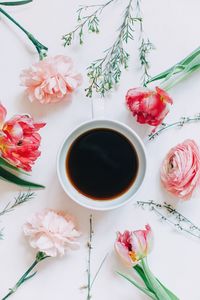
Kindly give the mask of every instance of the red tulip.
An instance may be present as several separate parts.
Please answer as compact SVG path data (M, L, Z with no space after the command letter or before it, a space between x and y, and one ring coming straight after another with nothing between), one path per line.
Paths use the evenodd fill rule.
M0 127L0 156L9 161L13 165L19 168L27 171L31 171L31 167L39 156L41 152L38 150L40 145L41 137L39 133L38 134L39 129L45 126L45 123L35 123L32 117L28 115L17 115L12 118L3 124L6 114L1 112L5 111L4 107L0 104L0 123L2 124Z
M126 98L126 103L129 109L132 113L137 118L137 122L143 124L145 123L153 126L157 126L163 122L163 120L169 111L168 104L172 104L174 102L170 97L167 92L158 87L155 88L155 91L150 89L146 87L141 87L137 88L130 89L127 93Z

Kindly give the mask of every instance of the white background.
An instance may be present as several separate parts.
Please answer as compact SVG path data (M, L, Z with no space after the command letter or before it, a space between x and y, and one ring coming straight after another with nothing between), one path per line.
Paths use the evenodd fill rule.
M17 279L33 261L35 253L29 246L22 233L21 227L29 215L46 207L65 210L75 215L82 233L80 249L61 259L50 259L40 264L37 275L18 290L12 299L21 300L86 299L86 292L79 288L86 283L87 255L87 243L90 211L77 205L63 192L56 175L56 154L65 135L81 122L91 119L91 103L85 96L84 89L87 85L86 75L83 85L68 103L43 106L38 103L31 104L24 96L24 91L19 82L19 75L22 70L38 60L37 55L27 39L9 21L2 18L0 22L0 99L7 108L9 117L16 113L31 113L37 121L47 121L47 126L41 130L42 140L42 154L33 169L32 180L45 184L47 189L38 192L35 199L2 218L0 226L4 228L5 240L0 242L0 297L4 296L8 288L13 286ZM93 300L117 300L148 299L135 288L115 274L116 270L126 271L116 258L113 251L113 245L116 230L137 229L148 223L152 226L155 237L154 249L149 257L149 263L154 273L182 300L199 300L200 240L195 240L176 232L166 224L162 224L153 213L135 207L136 200L172 201L181 212L200 225L200 211L199 192L196 193L190 201L182 203L172 199L160 186L159 171L162 160L170 148L187 138L194 138L200 145L200 123L187 125L182 129L173 129L164 133L156 140L146 144L149 166L144 184L130 204L118 210L103 213L93 212L95 231L92 256L92 273L94 273L106 253L110 253L92 290ZM65 54L73 57L78 70L85 74L85 70L89 63L102 55L102 51L110 45L114 39L115 30L121 23L121 13L126 1L119 1L103 13L100 35L86 37L84 46L80 47L76 43L70 48L62 48L61 36L72 29L76 23L76 8L87 1L73 0L59 0L55 1L43 0L35 0L33 4L22 7L8 9L10 13L37 37L42 42L49 47L49 55ZM150 58L151 62L151 73L155 74L170 66L199 46L199 19L200 3L196 0L164 0L142 0L146 32L156 47ZM142 138L146 137L150 128L138 125L125 108L124 97L128 88L138 86L140 81L139 63L137 59L137 39L130 44L131 59L129 70L123 74L119 88L106 100L105 109L106 117L124 122L137 132ZM200 111L200 95L199 72L170 91L175 102L166 120L168 122L176 121L182 116L192 115ZM2 208L17 195L19 189L8 183L1 182L0 190L1 194L0 207ZM93 1L95 5L100 1Z

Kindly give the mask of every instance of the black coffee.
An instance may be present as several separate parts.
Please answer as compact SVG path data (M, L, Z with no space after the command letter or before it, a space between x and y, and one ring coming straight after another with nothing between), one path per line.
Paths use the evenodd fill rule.
M127 138L118 132L110 129L98 128L86 132L78 137L71 146L68 152L66 160L66 166L67 174L73 186L81 193L92 199L109 200L121 195L128 190L131 185L133 184L138 172L138 157L134 147Z

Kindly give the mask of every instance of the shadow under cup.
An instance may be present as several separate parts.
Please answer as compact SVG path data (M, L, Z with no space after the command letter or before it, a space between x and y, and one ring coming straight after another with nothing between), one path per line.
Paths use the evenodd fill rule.
M57 161L57 171L60 182L64 190L74 201L83 206L91 209L98 210L107 210L116 208L121 206L125 204L130 201L143 182L146 171L146 156L143 144L141 140L136 133L127 126L121 123L116 121L108 120L102 119L104 120L95 120L87 122L82 124L70 133L66 137L59 151ZM73 180L71 179L67 170L67 160L70 154L72 148L80 138L89 132L96 132L99 130L112 131L118 135L119 135L131 145L134 150L137 157L137 167L136 174L133 174L133 180L125 190L121 193L117 193L111 197L106 198L104 197L98 197L87 194L83 192L73 184ZM76 168L72 171L76 176ZM112 151L115 151L114 146ZM103 191L103 185L102 188Z

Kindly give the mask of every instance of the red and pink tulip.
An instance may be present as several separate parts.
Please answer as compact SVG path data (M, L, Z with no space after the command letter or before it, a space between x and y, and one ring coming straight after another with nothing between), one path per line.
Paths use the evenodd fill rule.
M41 128L45 126L45 123L35 123L33 119L30 115L17 115L5 122L6 110L0 103L0 156L7 160L11 164L17 167L26 171L31 171L32 166L41 153L39 150L41 140L41 136L38 132Z
M128 108L139 123L144 124L148 124L152 126L157 126L162 123L164 118L168 114L169 110L168 104L173 104L173 101L166 91L158 87L156 87L154 91L146 87L140 87L138 88L133 88L128 91L126 97L126 103Z
M149 225L146 225L144 230L129 231L127 230L122 233L118 232L117 234L117 238L115 244L115 249L117 253L121 258L127 265L133 265L137 264L140 260L144 258L148 255L152 248L153 240L153 236L151 228Z

